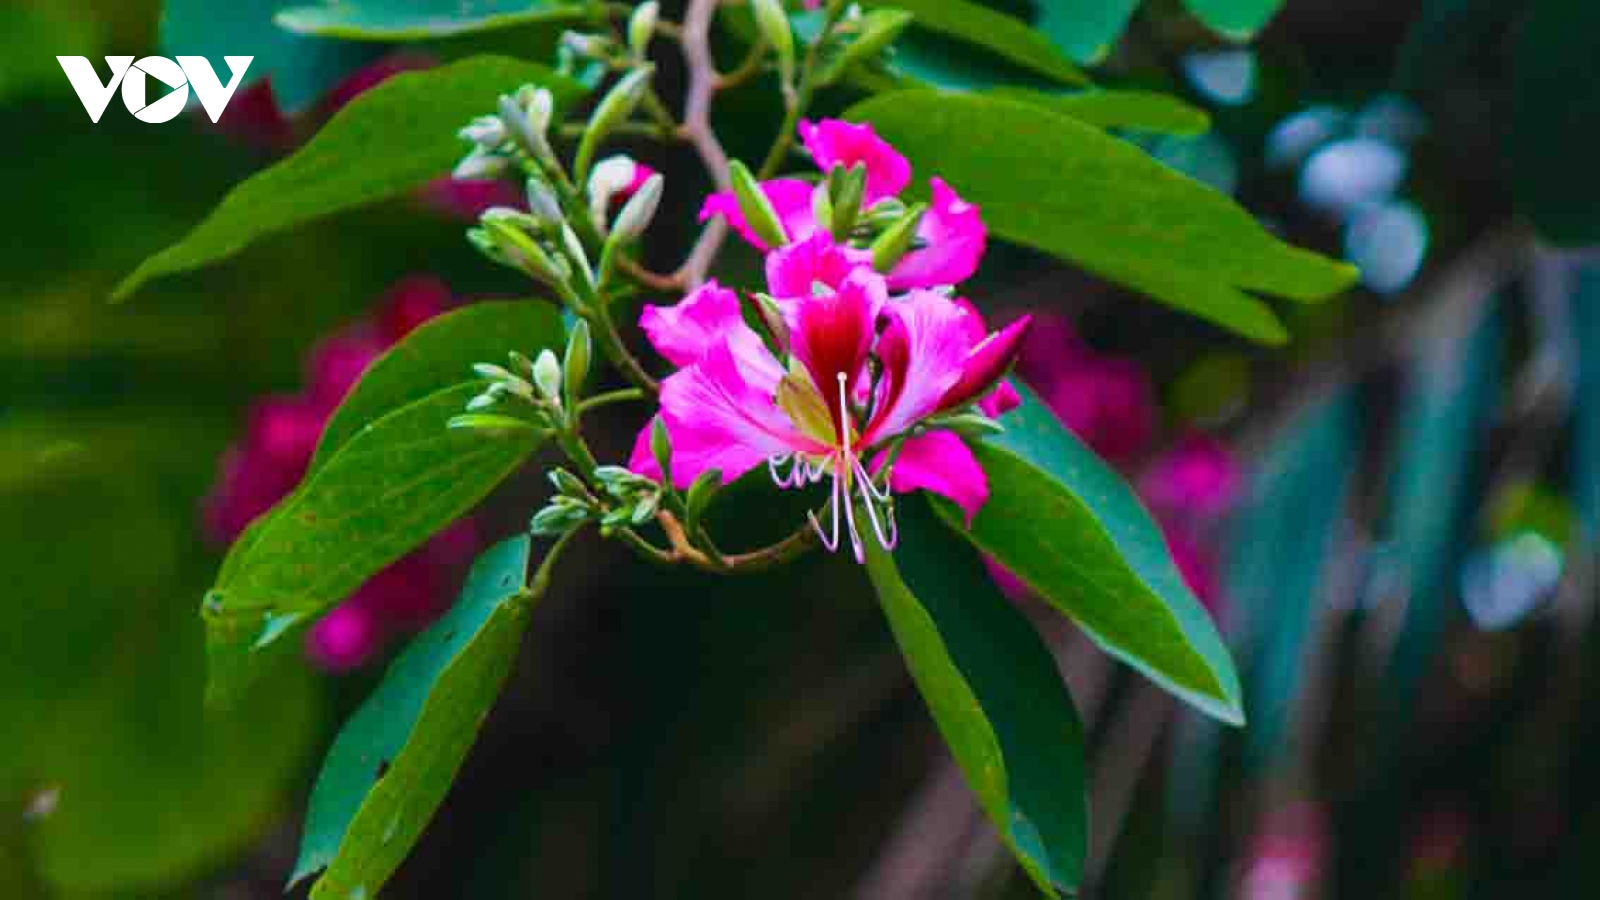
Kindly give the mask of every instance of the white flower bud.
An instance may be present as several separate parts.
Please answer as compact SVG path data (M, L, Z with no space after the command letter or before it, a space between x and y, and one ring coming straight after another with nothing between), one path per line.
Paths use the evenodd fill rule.
M651 0L637 7L629 19L627 34L630 49L636 56L641 57L645 55L654 32L659 16L659 3L655 0Z
M531 214L537 219L546 222L558 222L563 220L564 216L557 199L550 187L537 178L530 178L527 182L526 193Z
M508 134L503 121L497 116L478 116L468 125L459 130L459 136L478 145L485 150L493 150L507 141Z
M658 173L650 176L618 214L613 231L613 241L624 242L634 240L642 234L653 220L660 202L664 186L664 177Z
M542 396L549 402L559 407L561 402L562 366L552 351L545 348L534 362L534 372L535 382Z
M591 218L596 229L603 234L607 231L607 216L612 200L632 183L636 170L636 163L627 155L613 155L596 163L586 184L586 188Z
M505 172L509 165L509 160L498 154L486 151L480 145L460 161L452 171L452 178L463 180L485 180L495 178Z

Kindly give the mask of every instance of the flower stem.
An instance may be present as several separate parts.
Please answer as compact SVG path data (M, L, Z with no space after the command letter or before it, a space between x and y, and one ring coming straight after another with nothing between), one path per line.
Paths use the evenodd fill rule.
M591 410L616 403L625 402L644 399L646 395L642 388L635 387L614 390L599 394L583 400L578 404L577 412L581 415Z
M837 2L828 2L825 19L816 39L811 43L802 62L798 87L794 94L785 98L786 112L784 120L771 147L757 174L758 180L765 180L777 175L793 146L800 118L807 110L815 93L816 86L814 77L823 46L843 12L845 4Z

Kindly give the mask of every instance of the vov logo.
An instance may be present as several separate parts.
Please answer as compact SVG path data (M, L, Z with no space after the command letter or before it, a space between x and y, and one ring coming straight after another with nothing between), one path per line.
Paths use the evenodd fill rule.
M218 120L254 58L250 56L224 56L232 79L224 87L208 60L202 56L178 56L176 60L155 56L142 57L135 62L133 56L105 56L112 78L103 84L89 59L82 56L56 56L60 64L93 122L97 124L120 84L124 105L139 120L149 123L163 123L175 118L187 106L191 86L212 123ZM152 102L148 102L148 79L154 79L172 90Z

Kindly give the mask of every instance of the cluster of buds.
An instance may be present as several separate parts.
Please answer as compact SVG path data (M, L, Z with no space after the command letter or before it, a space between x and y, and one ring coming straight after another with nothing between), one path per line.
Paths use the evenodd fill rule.
M558 290L566 297L582 299L591 296L596 285L595 272L581 239L567 221L550 189L535 177L528 180L528 213L509 207L493 207L480 214L478 226L467 231L468 241L491 260L519 271Z
M514 351L509 354L510 368L488 363L473 365L473 372L489 382L485 389L468 402L465 413L451 418L448 427L469 429L494 434L549 433L568 429L576 419L578 395L587 379L591 363L592 343L587 322L578 319L571 328L564 356L560 361L550 349L544 349L533 359Z
M557 536L593 521L598 522L602 534L609 535L620 528L641 526L655 517L662 503L663 490L656 482L619 466L601 466L594 469L593 478L600 488L599 496L589 490L582 480L565 469L557 468L548 473L555 492L549 503L534 515L530 524L531 533L540 536Z
M869 67L880 66L892 50L892 44L912 22L912 14L900 9L880 8L863 11L859 4L851 3L840 12L834 26L825 37L821 50L821 60L813 78L819 86L828 86L837 82L855 66Z
M927 245L917 234L929 207L924 202L908 205L897 197L886 196L864 206L867 172L864 164L857 163L851 167L835 166L811 190L811 214L822 230L827 231L840 246L861 252L877 271L889 271L908 254ZM771 200L750 171L740 161L733 161L728 171L740 211L752 232L769 246L784 246L792 240Z
M478 179L495 178L510 170L520 155L543 168L559 165L547 137L554 109L554 98L548 90L532 85L524 85L512 94L500 96L496 115L479 116L457 133L474 147L458 164L452 174L456 179Z

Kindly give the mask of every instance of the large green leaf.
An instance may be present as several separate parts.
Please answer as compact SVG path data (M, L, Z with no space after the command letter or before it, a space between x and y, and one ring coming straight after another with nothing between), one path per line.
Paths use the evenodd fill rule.
M176 244L147 259L116 288L115 297L124 298L153 277L194 269L230 256L257 239L316 218L374 202L445 174L466 149L455 133L474 116L493 111L496 96L529 82L548 86L560 100L571 100L582 90L577 84L539 65L495 56L478 56L435 69L399 74L366 92L339 111L306 145L288 158L255 175L231 191L209 217Z
M497 545L478 558L454 607L415 641L393 664L377 689L345 725L332 746L315 785L292 883L322 870L312 892L313 898L373 898L410 850L448 790L512 666L537 592L526 587L531 542L525 535Z
M286 4L286 0L233 0L223 6L208 0L165 0L160 21L160 44L165 55L206 55L218 75L226 80L229 70L223 58L228 55L247 55L256 57L245 74L245 85L270 77L273 97L284 110L295 113L309 106L329 89L383 52L383 48L301 36L278 29L271 21L275 12Z
M201 706L202 636L191 604L181 599L204 573L194 570L189 500L176 504L150 487L156 467L142 457L148 451L174 460L196 451L191 429L166 435L149 427L128 430L121 421L103 428L74 422L42 440L19 439L15 425L0 433L0 541L27 549L8 558L7 580L17 602L0 605L0 719L9 724L0 759L0 812L21 825L17 800L54 794L54 808L25 827L30 867L63 897L117 890L143 898L215 868L256 840L284 799L318 729L319 703L306 672L277 672L229 714L206 716ZM149 449L129 450L128 436L143 441L162 435Z
M1102 647L1207 714L1235 725L1243 722L1241 695L1234 664L1207 613L1186 585L1159 530L1127 484L1066 429L1026 386L1017 384L1024 403L1003 418L1006 432L973 448L989 480L990 495L968 530L957 507L943 500L936 505L948 525L1012 571L1051 604L1069 616Z
M394 410L423 399L442 385L455 384L471 376L470 365L480 362L503 363L509 350L516 350L533 359L541 348L559 350L565 344L560 315L552 304L536 300L480 302L432 319L420 326L368 367L355 387L345 397L325 427L310 468L313 472L321 467L362 428Z
M1025 618L993 586L978 556L939 524L924 498L914 495L902 499L899 511L900 542L892 555L869 540L867 571L913 677L943 737L983 807L1030 876L1048 893L1074 890L1081 875L1087 839L1081 724L1049 651Z
M1184 0L1186 7L1198 18L1218 33L1235 40L1247 39L1267 24L1283 4L1283 0Z
M87 11L68 7L22 4L0 10L0 102L11 102L38 94L60 95L71 89L54 55L92 56L104 40L102 30ZM37 52L42 47L51 47L51 54Z
M525 434L490 438L474 432L448 429L445 425L483 385L466 382L437 392L384 416L356 433L257 529L248 534L249 548L226 562L222 578L208 595L204 605L214 667L211 685L213 700L227 701L254 670L247 656L342 600L369 578L477 504L533 451L538 440Z
M279 26L297 33L366 41L417 41L549 21L583 21L593 16L593 5L579 2L552 2L548 0L327 0L323 3L287 5L274 19Z
M1103 59L1117 42L1137 5L1139 0L1052 0L1041 5L1037 27L1071 57L1081 63L1096 63Z
M1197 136L1210 129L1210 119L1206 112L1169 94L1139 90L1093 90L1056 94L1017 88L1003 88L992 91L993 95L1011 101L1032 104L1101 128L1167 133L1182 136Z
M1522 27L1513 58L1511 123L1507 130L1513 196L1544 237L1564 246L1581 246L1600 242L1600 169L1594 165L1596 150L1600 145L1600 53L1595 52L1594 34L1600 33L1600 5L1585 0L1536 0Z
M886 139L910 156L924 175L938 175L982 209L985 222L998 237L1053 254L1186 311L1261 341L1281 342L1287 337L1273 310L1246 290L1306 301L1322 299L1347 287L1357 275L1355 268L1282 243L1228 197L1160 163L1136 147L1070 117L1046 113L1036 106L993 97L944 95L926 90L884 94L851 108L846 117L872 123Z
M1015 18L966 0L883 0L869 5L897 8L911 13L917 26L982 48L1032 73L1066 84L1087 84L1087 78L1043 34Z

